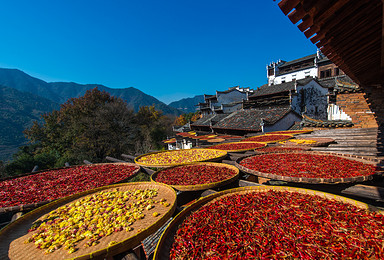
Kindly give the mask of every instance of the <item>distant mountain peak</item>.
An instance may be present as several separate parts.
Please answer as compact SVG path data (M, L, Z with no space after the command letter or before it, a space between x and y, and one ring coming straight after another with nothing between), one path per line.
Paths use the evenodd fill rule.
M204 95L196 95L195 97L191 98L184 98L178 101L171 102L169 105L170 106L177 109L181 110L184 113L196 112L197 110L197 109L196 105L200 102L204 102Z
M165 104L157 99L133 87L117 89L113 89L100 84L80 84L73 82L46 82L37 78L35 78L18 69L12 69L0 68L0 85L2 85L17 89L17 90L32 93L48 99L54 102L61 104L65 102L70 98L78 97L84 95L87 90L97 87L101 90L103 90L114 96L119 97L126 101L130 107L131 107L137 112L141 106L149 106L154 105L156 109L161 110L164 114L176 116L180 115L182 112Z

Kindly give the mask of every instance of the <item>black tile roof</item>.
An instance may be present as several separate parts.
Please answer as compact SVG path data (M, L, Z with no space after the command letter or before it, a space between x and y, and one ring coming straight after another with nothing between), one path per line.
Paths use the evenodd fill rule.
M316 54L312 54L295 60L289 61L279 66L279 68L284 68L284 67L304 61L308 60L313 59L318 55Z
M354 124L350 121L344 120L322 120L314 119L305 115L303 116L302 125L305 127L323 127L327 128L334 127L352 127L353 125Z
M359 85L354 82L351 78L346 75L341 75L343 76L332 77L323 79L319 79L318 82L323 86L329 88L335 88L336 91L342 91L340 92L349 91L356 91L360 90Z
M287 82L275 85L269 85L267 84L263 85L256 90L251 96L249 96L250 99L259 97L260 96L275 94L283 92L287 92L295 89L295 81L299 86L303 86L307 84L315 78L312 77L307 77L309 78L299 79L301 80Z
M256 109L252 109L240 110L232 113L215 124L214 123L213 128L226 129L248 130L257 131L261 131L261 127L260 124L262 119L264 120L264 124L268 125L272 125L281 119L286 115L291 112L293 112L289 106L284 106L282 107L277 107Z
M216 123L227 116L229 115L227 114L215 114L213 115L208 115L204 116L198 120L192 123L191 125L196 126L210 126L212 122L212 125Z

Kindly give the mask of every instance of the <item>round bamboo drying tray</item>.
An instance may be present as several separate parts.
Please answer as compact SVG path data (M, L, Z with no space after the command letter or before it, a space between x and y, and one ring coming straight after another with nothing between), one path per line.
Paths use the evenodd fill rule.
M303 146L314 147L327 146L335 141L334 139L330 138L314 138L311 137L307 138L299 138L286 140L282 145L285 146L289 147L290 146ZM290 140L310 140L317 141L314 143L306 143L294 142Z
M271 146L259 149L254 150L255 154L269 153L278 152L295 152L306 151L310 151L311 149L310 147L304 146L284 146L278 145L280 146ZM270 151L268 150L271 149ZM278 150L273 150L276 149Z
M195 162L216 161L220 161L227 156L227 152L224 151L211 149L212 150L204 149L184 149L182 150L173 150L156 152L144 154L139 156L135 158L135 163L142 166L149 167L160 168L181 165L189 164ZM209 156L211 157L206 158L199 156L194 159L189 158L192 156L185 156L187 159L179 161L173 161L172 158L167 161L163 163L147 163L139 160L141 160L146 157L150 157L158 155L163 155L163 159L168 154L172 156L182 156L183 154L187 155L194 151L201 152L203 153L208 151L212 151L217 154Z
M294 137L293 135L283 134L279 135L284 137L274 140L267 141L263 141L262 138L265 137L269 137L274 135L263 134L265 135L263 135L255 136L247 138L241 141L252 141L257 142L270 143L274 143L290 139ZM262 140L257 140L260 139Z
M267 143L259 142L245 141L241 141L243 142L232 142L215 145L211 146L211 147L215 147L213 149L221 150L229 152L242 152L252 150L256 150L263 147L267 146ZM219 147L234 144L244 144L242 143L251 144L258 144L263 145L259 147L255 147L240 149L233 149L235 150L227 149L222 149ZM211 149L210 147L206 147L208 148L206 149Z
M282 134L288 134L293 135L304 134L313 132L313 130L288 130L284 131L279 131L269 132L265 134L270 135L275 134L273 135Z
M170 251L177 231L179 227L186 218L205 204L212 203L216 200L226 196L243 193L252 192L262 192L270 190L286 191L291 192L297 192L311 195L315 195L323 197L327 199L335 200L353 205L359 208L365 209L369 211L374 211L384 215L384 211L368 204L344 197L318 191L307 189L282 186L251 186L247 187L244 187L226 190L209 195L201 198L180 212L172 221L164 231L156 247L153 258L155 260L170 259Z
M225 139L223 138L215 138L211 139L207 139L206 141L210 143L219 143L225 141Z
M100 259L104 259L128 250L139 244L145 238L160 228L172 215L176 206L176 192L169 186L164 184L151 182L139 182L137 183L129 183L106 186L76 194L68 197L57 200L32 211L13 222L8 225L0 231L0 259ZM118 189L122 191L136 189L146 189L153 188L158 189L158 193L157 198L164 198L170 205L167 207L163 206L155 207L160 216L155 217L148 213L143 219L137 221L132 225L133 231L126 231L114 232L109 236L103 237L97 245L86 248L82 247L83 241L79 242L79 250L71 254L61 248L54 252L46 255L44 250L37 249L34 243L24 244L25 240L33 234L33 232L27 233L33 222L34 222L53 210L59 207L87 196L101 191ZM117 244L109 245L113 240Z
M196 191L209 189L221 186L223 186L232 182L239 178L239 170L237 167L230 165L221 163L203 162L201 163L195 163L184 165L171 167L157 171L152 175L151 176L151 180L156 182L156 179L159 173L168 169L173 168L180 167L184 167L190 165L206 165L214 167L222 167L226 168L235 172L230 178L225 179L221 181L203 184L191 185L175 185L167 184L173 187L175 189L181 191Z
M130 176L124 179L114 182L113 184L125 182L135 176L140 170L140 166L137 165L132 163L98 163L100 164L84 165L78 165L67 167L63 167L52 169L43 170L32 173L25 174L6 178L0 179L0 181L3 181L15 179L22 177L30 176L32 175L41 174L45 172L58 170L65 169L70 169L80 167L96 167L102 165L122 165L133 166L136 168ZM48 200L31 203L18 205L7 207L0 208L0 214L10 212L16 212L27 211L32 210L53 201L57 199L50 199L52 200ZM104 186L106 185L101 185Z
M280 175L261 172L247 168L240 164L241 161L249 157L260 156L264 154L284 154L284 152L272 152L270 153L261 153L254 155L242 157L236 160L235 164L240 170L249 174L266 178L275 180L279 180L289 182L303 183L314 184L336 184L343 183L362 182L372 180L375 175L382 175L383 173L382 167L372 175L358 176L342 178L319 178L297 177L284 176ZM356 156L348 154L332 153L319 152L311 151L297 151L293 152L290 152L290 154L308 154L328 156L334 156L342 158L361 162L363 163L377 166L377 161L373 159L363 158Z

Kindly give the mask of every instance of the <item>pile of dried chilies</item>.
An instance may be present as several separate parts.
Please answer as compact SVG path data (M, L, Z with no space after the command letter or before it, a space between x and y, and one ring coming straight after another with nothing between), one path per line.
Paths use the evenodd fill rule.
M265 154L248 157L244 159L240 162L240 165L252 170L264 173L290 177L322 178L344 178L360 176L368 176L373 174L379 169L375 166L370 164L331 155L327 155L299 153L273 153L269 154Z
M232 177L238 173L230 168L223 166L214 165L208 164L191 164L193 165L188 165L169 168L160 171L156 177L154 181L164 183L170 185L192 185L205 184L223 181L228 179Z
M247 141L264 142L276 142L289 139L293 137L291 135L283 134L272 134L270 135L261 135L247 138L243 141Z
M186 218L177 231L170 253L170 259L315 259L384 259L384 215L364 210L352 205L318 196L294 192L269 190L271 191L238 193L221 197L203 206Z
M21 177L0 182L0 208L34 203L48 201L68 196L80 192L115 183L128 178L138 171L139 167L127 164L96 164L87 166L78 166L53 170L50 170L35 174Z
M235 143L226 143L215 145L208 147L208 149L215 149L227 151L246 150L248 150L257 149L265 146L265 143L253 142L237 142Z

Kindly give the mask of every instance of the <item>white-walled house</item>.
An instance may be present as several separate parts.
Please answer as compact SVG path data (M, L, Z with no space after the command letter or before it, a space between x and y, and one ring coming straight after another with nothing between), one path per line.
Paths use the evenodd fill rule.
M218 114L225 114L233 112L242 108L242 101L247 99L249 94L253 94L253 90L249 88L243 88L236 86L229 89L225 91L216 91L216 95L210 95L204 94L204 103L198 103L198 110L200 110L203 116L207 115Z
M323 58L322 54L318 52L317 54L313 54L302 58L287 62L280 60L278 62L274 62L267 66L268 85L276 85L306 78L313 78L317 77L318 73L318 65L319 61Z
M327 119L328 97L328 88L324 87L314 78L310 77L299 80L287 82L275 85L264 85L259 88L250 96L248 100L243 102L243 108L246 109L287 105L291 107L297 114L305 114L310 117L323 120Z

